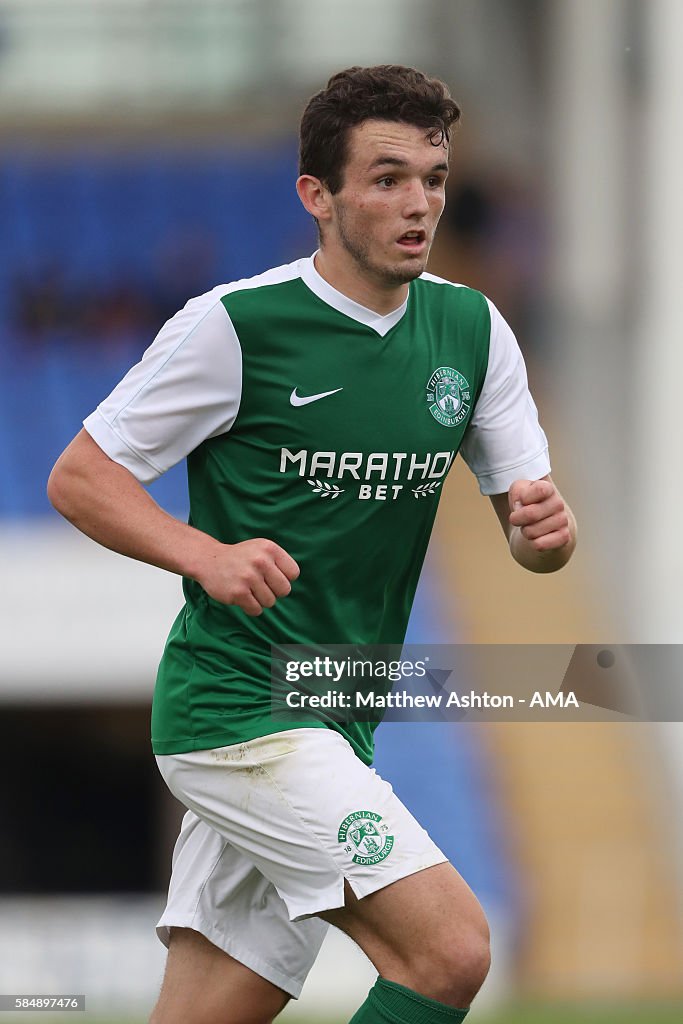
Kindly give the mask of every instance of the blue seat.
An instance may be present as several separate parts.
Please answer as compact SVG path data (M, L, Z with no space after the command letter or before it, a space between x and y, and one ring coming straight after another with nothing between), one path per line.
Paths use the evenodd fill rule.
M399 797L418 819L450 861L464 877L487 910L514 917L518 889L503 837L503 823L496 806L495 793L476 730L471 725L449 721L437 722L394 721L381 724L377 730L375 767L391 784ZM452 630L445 630L437 596L437 582L425 573L420 581L405 643L454 643Z

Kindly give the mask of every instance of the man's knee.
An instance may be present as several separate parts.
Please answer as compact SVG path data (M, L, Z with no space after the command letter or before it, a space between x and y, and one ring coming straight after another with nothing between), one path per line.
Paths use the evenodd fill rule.
M483 984L488 974L491 963L490 943L487 928L485 936L481 931L475 931L468 935L464 944L458 943L445 964L442 980L445 986L442 1001L451 1003L455 995L462 1006L469 1006Z
M467 1007L484 982L490 966L489 931L484 913L475 896L450 864L440 864L400 880L360 900L348 893L345 908L321 914L329 922L345 931L363 950L383 977L403 985L418 993L455 1007Z
M442 929L437 932L427 948L419 953L413 964L415 990L429 997L449 1005L463 1007L469 1006L486 979L491 964L489 930L484 915L479 919L458 930Z

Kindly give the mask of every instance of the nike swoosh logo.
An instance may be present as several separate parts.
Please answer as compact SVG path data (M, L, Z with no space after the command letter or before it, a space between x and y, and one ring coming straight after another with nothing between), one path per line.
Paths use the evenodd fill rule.
M295 387L290 396L290 404L295 407L304 406L311 403L332 395L344 389L340 388L306 397L301 397L296 394L297 390Z

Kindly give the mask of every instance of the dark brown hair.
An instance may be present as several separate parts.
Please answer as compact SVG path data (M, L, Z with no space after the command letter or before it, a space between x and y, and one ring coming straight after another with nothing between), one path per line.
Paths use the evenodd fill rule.
M299 173L313 175L322 181L333 194L341 190L347 157L349 129L370 119L390 120L424 128L432 144L436 146L449 141L451 127L460 119L460 109L443 82L416 69L399 65L381 65L372 67L351 67L332 76L324 89L313 96L307 104L300 123Z

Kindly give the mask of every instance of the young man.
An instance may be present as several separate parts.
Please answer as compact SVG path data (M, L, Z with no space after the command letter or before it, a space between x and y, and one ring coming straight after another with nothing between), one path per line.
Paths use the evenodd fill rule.
M424 274L429 251L444 204L450 132L460 113L443 84L407 67L385 66L338 73L307 105L301 124L300 200L319 225L320 250L312 257L194 298L166 324L143 358L92 415L54 468L48 490L55 507L83 532L116 551L183 575L186 604L172 628L159 672L153 707L153 747L170 790L188 807L174 855L168 905L157 928L170 953L154 1024L266 1024L301 988L330 922L348 933L374 962L380 977L353 1022L459 1022L488 972L488 932L482 909L463 880L382 780L372 770L372 725L365 723L289 729L270 715L270 643L401 643L445 475L459 448L492 501L516 561L532 571L551 572L566 564L575 544L575 522L550 478L547 451L517 344L500 314L482 294ZM189 525L162 512L141 486L187 457L191 507ZM358 857L365 829L385 856Z

